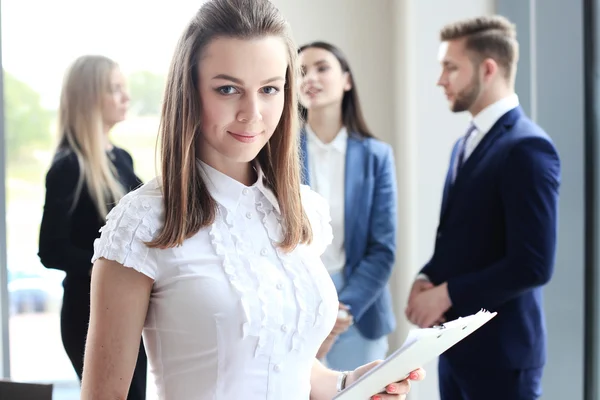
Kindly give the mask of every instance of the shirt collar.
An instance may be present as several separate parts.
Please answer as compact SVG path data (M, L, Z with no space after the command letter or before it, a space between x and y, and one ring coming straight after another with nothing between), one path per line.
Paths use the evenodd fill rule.
M512 94L486 107L471 120L479 132L484 134L488 132L501 117L509 111L519 106L519 100L517 94Z
M305 126L308 141L312 144L324 149L332 148L343 154L347 153L346 152L347 146L348 132L346 127L342 125L342 127L334 139L329 143L323 143L320 139L312 129L308 123Z
M257 190L261 192L277 211L280 214L280 210L276 196L270 188L266 186L266 178L258 161L254 161L253 165L258 177L255 183L251 186L247 186L219 171L202 161L198 159L197 164L199 170L202 178L212 198L227 209L231 211L235 211L242 197L250 190Z

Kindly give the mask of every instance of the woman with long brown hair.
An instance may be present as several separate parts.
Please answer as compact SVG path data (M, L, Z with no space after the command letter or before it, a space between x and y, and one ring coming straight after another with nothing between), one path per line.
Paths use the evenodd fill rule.
M90 295L93 245L109 211L123 195L141 184L134 171L132 158L127 151L112 144L109 137L110 129L125 118L128 107L129 99L124 78L117 64L106 56L86 55L75 60L66 73L61 93L58 124L59 142L50 168L46 176L46 195L39 239L39 256L44 267L66 271L66 276L63 282L64 292L61 313L61 334L64 347L80 380L83 373L84 352L90 314ZM147 361L143 346L139 344L136 348L137 364L127 400L145 400Z
M315 359L317 350L333 326L338 309L336 292L319 257L331 239L328 208L321 197L300 184L298 134L296 50L288 24L269 0L213 0L205 3L186 28L176 48L167 81L161 119L160 140L162 176L123 198L111 213L95 248L92 282L92 310L85 362L82 400L122 399L129 383L139 337L142 330L160 400L243 398L247 400L328 400L375 365L371 363L346 374L329 370ZM377 394L381 399L402 399L410 384L406 381L390 384L385 393ZM414 371L414 379L422 379L422 371Z

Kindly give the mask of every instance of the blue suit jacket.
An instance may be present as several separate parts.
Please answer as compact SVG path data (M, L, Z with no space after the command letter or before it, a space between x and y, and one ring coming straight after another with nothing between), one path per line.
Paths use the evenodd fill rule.
M393 153L390 146L378 140L370 138L366 139L350 132L347 144L345 179L345 217L344 226L346 262L344 272L346 287L338 293L339 301L350 306L357 327L365 338L375 339L388 334L395 329L395 321L389 289L387 284L395 261L397 206L397 188ZM301 153L303 164L303 182L309 185L307 142L305 133L301 131Z
M474 313L483 308L499 313L492 321L446 352L445 356L452 365L478 365L513 369L536 368L544 365L546 356L546 334L542 302L542 286L551 279L555 258L558 195L560 180L560 163L557 151L546 133L525 116L521 108L517 107L504 115L485 136L461 169L453 184L449 172L445 184L440 218L433 256L422 270L436 285L447 281L452 307L446 314L447 320ZM452 155L452 163L457 153L456 145Z

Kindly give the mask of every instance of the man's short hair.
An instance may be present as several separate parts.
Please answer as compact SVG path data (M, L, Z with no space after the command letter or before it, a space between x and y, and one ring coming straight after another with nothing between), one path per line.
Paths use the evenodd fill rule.
M501 16L483 16L459 21L445 26L440 33L440 37L441 41L448 41L465 39L465 47L472 57L474 62L480 62L487 58L494 59L498 65L504 69L506 78L512 79L515 71L518 58L518 43L516 37L516 26L506 18Z

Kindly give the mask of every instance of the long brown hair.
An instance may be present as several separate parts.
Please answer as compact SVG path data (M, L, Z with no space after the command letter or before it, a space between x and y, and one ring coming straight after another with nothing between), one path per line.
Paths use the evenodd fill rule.
M289 57L284 90L285 106L280 120L271 139L259 153L257 159L265 175L266 183L278 199L286 235L279 247L288 251L300 243L309 243L312 239L312 230L301 204L300 191L300 173L298 147L298 117L296 81L298 73L296 60L297 55L290 28L276 7L269 0L214 0L204 4L186 28L177 45L168 76L160 124L160 138L163 200L166 218L158 238L147 244L151 247L174 247L213 222L216 214L216 205L200 175L196 162L198 155L198 139L201 127L201 102L199 96L199 61L206 46L215 38L234 38L247 40L271 36L281 37L287 45Z
M107 57L99 55L85 55L76 59L67 71L63 83L60 99L58 122L59 143L56 152L73 151L77 158L79 166L79 177L71 210L75 207L85 184L89 194L98 213L99 218L103 222L108 212L108 204L117 202L124 194L125 190L119 182L117 171L107 155L105 145L106 141L102 113L102 98L110 89L110 76L114 69L118 67L114 61Z
M316 48L325 50L333 54L341 66L342 71L349 74L351 84L351 88L345 92L342 101L342 123L350 132L358 134L363 137L375 137L368 128L364 117L360 103L358 92L355 84L354 77L347 59L341 50L337 47L329 43L321 41L316 41L304 45L299 48L298 54L307 49L312 48ZM300 104L299 106L300 114L305 122L308 116L308 110Z

